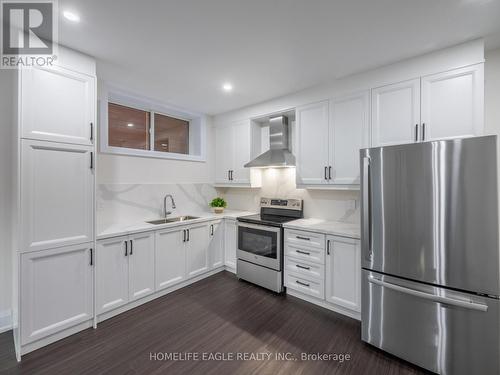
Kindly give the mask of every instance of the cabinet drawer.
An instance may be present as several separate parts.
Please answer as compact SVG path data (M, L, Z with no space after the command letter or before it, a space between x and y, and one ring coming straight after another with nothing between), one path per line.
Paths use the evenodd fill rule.
M319 279L323 280L325 274L324 271L324 265L317 264L309 262L294 258L285 257L285 269L290 272L303 276L303 277Z
M295 244L297 245L306 246L310 248L315 247L313 248L324 249L325 247L325 235L309 232L286 229L285 232L285 243Z
M315 263L324 264L325 262L325 253L324 249L314 248L315 247L302 246L301 244L285 243L285 256L290 257L301 260Z
M324 281L322 280L315 279L304 277L295 273L290 272L287 270L285 270L285 287L296 290L303 293L320 299L324 299Z

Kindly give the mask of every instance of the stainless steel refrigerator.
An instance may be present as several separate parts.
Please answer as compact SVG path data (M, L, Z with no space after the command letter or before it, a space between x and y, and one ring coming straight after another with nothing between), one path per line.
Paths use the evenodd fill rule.
M500 374L500 281L499 270L497 161L496 136L484 136L364 149L360 151L362 198L362 340L428 370L442 374Z

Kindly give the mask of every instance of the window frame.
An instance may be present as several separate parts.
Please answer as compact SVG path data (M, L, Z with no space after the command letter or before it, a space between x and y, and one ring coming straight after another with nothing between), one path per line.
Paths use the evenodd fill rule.
M206 116L195 112L183 110L173 106L162 103L156 100L130 93L123 90L107 84L102 84L100 92L99 108L100 112L99 116L100 152L106 154L111 154L154 158L202 162L206 162ZM150 150L145 150L113 146L109 146L108 119L108 102L140 110L149 112L150 116ZM185 154L159 151L154 151L154 113L166 116L177 118L189 122L189 154Z

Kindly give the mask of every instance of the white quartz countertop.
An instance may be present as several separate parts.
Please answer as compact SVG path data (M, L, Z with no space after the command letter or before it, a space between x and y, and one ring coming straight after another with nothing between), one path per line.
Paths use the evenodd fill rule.
M348 237L358 239L360 239L360 225L358 224L334 221L328 221L320 219L310 218L300 219L283 224L285 228L302 230L319 233L338 236Z
M146 222L160 219L162 218L149 218L141 220L130 220L119 223L115 223L108 225L103 225L98 229L97 240L139 233L141 232L159 230L181 226L191 225L196 223L210 221L220 219L233 218L255 214L255 212L232 210L226 210L221 214L216 214L212 212L208 212L188 213L189 215L199 217L196 219L185 221L154 225ZM169 217L183 216L185 214L179 213L174 214Z

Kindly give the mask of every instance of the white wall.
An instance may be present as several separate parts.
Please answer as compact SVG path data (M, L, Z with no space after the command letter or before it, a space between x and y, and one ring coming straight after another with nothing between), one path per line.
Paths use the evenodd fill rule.
M488 134L496 134L500 136L500 49L489 51L487 51L485 55L485 131Z
M11 175L11 150L13 112L12 114L13 98L12 92L13 84L13 71L7 70L0 70L0 174L0 332L6 327L10 327L11 293L11 279L12 275L11 268L11 183L12 180Z
M213 137L212 119L207 116L207 139L206 162L195 162L120 155L98 153L97 163L97 184L165 184L210 183L214 181L214 166ZM153 99L167 105L176 103L169 103L169 98L152 97L152 92L158 92L147 85L128 87L128 72L121 75L116 73L122 71L118 67L114 68L107 63L103 63L97 60L97 75L99 80L129 92L135 95Z

